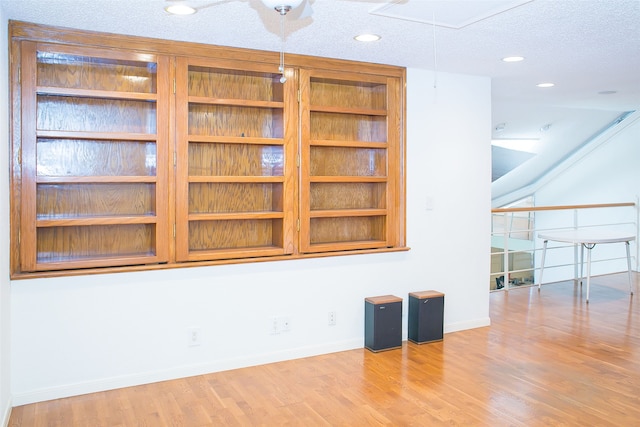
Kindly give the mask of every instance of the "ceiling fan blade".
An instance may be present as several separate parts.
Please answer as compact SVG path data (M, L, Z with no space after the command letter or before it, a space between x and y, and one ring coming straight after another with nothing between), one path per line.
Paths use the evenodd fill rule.
M194 2L193 1L188 3L188 5L192 7L198 11L217 6L227 3L233 2L238 0L216 0L218 1L204 2L200 1ZM175 0L166 0L167 2L176 3Z

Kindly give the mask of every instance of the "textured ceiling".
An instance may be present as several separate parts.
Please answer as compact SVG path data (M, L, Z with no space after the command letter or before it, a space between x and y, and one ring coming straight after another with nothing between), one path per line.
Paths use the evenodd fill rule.
M541 152L528 162L530 171L543 171L567 155L625 111L640 110L640 0L363 0L307 0L286 16L286 52L433 69L432 70L492 77L493 126L504 123L504 130L494 137L540 138ZM157 0L0 0L3 18L58 26L176 40L276 51L281 48L279 15L256 0L181 0L199 9L196 14L188 16L170 16L163 9L169 2ZM364 31L382 35L381 41L367 44L357 43L352 37ZM510 55L520 55L526 58L523 62L507 64L499 59ZM534 85L544 81L555 82L554 88L540 89ZM553 125L546 133L539 130L547 123ZM604 96L601 91L616 91Z

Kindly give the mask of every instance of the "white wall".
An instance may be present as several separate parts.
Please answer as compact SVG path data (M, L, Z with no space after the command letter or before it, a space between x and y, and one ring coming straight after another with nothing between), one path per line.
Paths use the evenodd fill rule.
M0 425L7 425L10 413L11 404L10 383L10 294L9 267L9 194L8 166L1 175L0 182L0 224L4 224L0 229L0 371ZM8 44L7 25L1 8L0 10L0 22L5 30L0 31L0 51L5 59L0 64L0 100L7 100L0 103L0 139L2 147L0 149L0 165L8 165L8 145L9 102L7 57L8 57Z
M596 148L585 155L577 162L536 191L535 200L537 206L631 202L637 202L640 194L640 113L636 113L625 120L623 130L615 132ZM579 212L578 219L580 226L595 224L611 224L624 221L638 221L638 207L633 208L597 209ZM607 274L627 270L626 253L623 244L598 245L593 251L593 257L599 259L624 258L614 262L602 263L593 263L592 275ZM564 221L564 226L570 225L573 220L573 211L567 211L558 215L536 214L536 228L546 228L563 225L558 221ZM572 279L574 273L573 268L559 268L555 269L544 269L544 283ZM573 250L559 252L555 256L550 250L545 265L555 265L573 261ZM637 241L631 245L632 267L638 271L638 246ZM624 226L624 230L633 229L633 226Z
M421 70L408 70L407 231L409 252L362 255L275 262L76 277L12 281L11 296L11 365L13 401L15 405L82 393L355 348L363 347L364 297L394 293L404 299L404 339L406 332L407 293L414 291L433 289L445 292L445 333L489 324L487 281L489 276L490 166L490 80L485 78L439 73L437 90L433 88L433 73ZM278 335L269 334L271 316L289 316L292 330ZM193 326L202 329L202 345L194 347L187 346L187 330ZM337 311L337 325L328 327L328 311ZM7 334L3 334L3 345L7 345ZM6 182L1 189L6 199Z

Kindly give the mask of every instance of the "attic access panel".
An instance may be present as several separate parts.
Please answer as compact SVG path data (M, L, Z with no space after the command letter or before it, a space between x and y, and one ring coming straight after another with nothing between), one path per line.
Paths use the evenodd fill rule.
M390 3L379 6L369 12L374 15L422 23L455 29L459 29L504 12L532 1L533 0L488 0L484 1L470 0L452 0L412 1L402 2L395 0Z

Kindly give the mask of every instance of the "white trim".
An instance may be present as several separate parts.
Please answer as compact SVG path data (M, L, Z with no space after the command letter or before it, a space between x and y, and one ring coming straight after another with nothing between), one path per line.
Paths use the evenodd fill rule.
M217 361L209 363L180 366L172 369L126 375L39 389L23 393L13 393L13 401L16 406L79 395L163 381L230 370L253 366L349 350L363 348L363 339L359 338L332 343L328 345L302 347L279 352L260 354L244 358L237 358Z
M277 352L261 354L243 358L237 358L201 364L186 365L167 370L149 372L113 377L52 387L21 393L13 393L13 404L17 406L73 396L170 380L230 370L326 354L363 348L364 346L363 337L317 346L308 346ZM490 325L490 317L445 325L444 332L448 333Z
M482 318L468 321L449 324L446 324L444 330L445 333L449 333L456 332L464 330L472 329L489 326L491 325L490 317Z
M6 405L3 409L2 424L0 424L4 427L8 427L13 406L10 398L6 403Z

